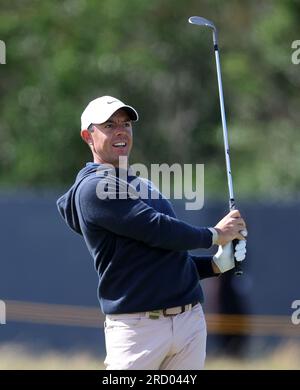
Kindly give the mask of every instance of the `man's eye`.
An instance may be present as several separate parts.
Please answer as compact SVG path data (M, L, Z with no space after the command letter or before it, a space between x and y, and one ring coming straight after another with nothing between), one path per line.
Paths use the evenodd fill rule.
M130 127L130 122L126 122L125 125L125 127Z
M111 128L112 126L112 124L107 124L106 123L105 128Z

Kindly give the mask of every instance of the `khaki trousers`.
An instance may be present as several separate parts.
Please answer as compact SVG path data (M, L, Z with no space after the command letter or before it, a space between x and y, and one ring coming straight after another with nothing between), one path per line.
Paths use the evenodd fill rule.
M198 370L203 369L206 355L206 337L207 335L205 319L201 304L197 304L192 309L180 314L166 317L162 316L156 319L150 319L147 313L140 313L107 315L105 322L105 338L107 355L104 363L107 370Z

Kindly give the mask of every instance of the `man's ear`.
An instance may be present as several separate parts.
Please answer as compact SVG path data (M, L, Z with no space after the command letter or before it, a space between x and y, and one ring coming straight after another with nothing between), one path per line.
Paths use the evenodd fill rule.
M90 132L86 129L85 129L81 131L81 136L82 138L87 144L92 145L93 145L93 140Z

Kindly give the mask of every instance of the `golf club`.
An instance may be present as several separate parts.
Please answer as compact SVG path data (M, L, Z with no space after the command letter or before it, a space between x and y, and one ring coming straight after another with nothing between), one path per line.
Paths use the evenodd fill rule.
M211 28L213 31L213 39L217 72L218 85L220 104L222 123L225 154L227 177L229 193L229 207L230 211L236 209L231 170L229 150L228 136L226 120L224 103L222 83L220 63L219 55L218 42L218 37L217 30L213 22L201 17L197 16L193 16L188 19L189 23L201 26L205 26ZM241 268L241 262L237 261L235 257L235 275L241 275L243 272ZM233 249L238 242L237 238L236 240L233 240Z

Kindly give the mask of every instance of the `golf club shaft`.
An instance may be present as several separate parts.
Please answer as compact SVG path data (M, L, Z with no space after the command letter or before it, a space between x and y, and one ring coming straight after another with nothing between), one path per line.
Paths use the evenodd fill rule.
M228 186L229 192L229 207L230 211L234 210L236 209L235 202L231 169L229 149L228 136L224 103L224 102L221 73L219 54L218 46L217 42L217 38L214 31L214 47L216 64L217 72L218 84L219 94L221 113L223 133L226 166ZM240 275L243 273L240 262L236 261L234 256L235 266L235 274ZM238 242L238 240L233 240L233 249Z

